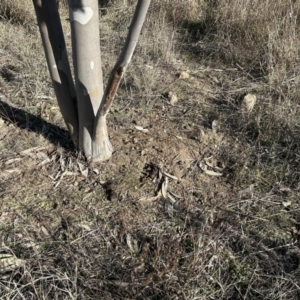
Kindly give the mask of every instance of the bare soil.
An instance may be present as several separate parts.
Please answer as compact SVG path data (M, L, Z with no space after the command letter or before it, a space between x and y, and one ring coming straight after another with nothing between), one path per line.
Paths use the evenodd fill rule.
M183 26L174 29L174 24L163 13L155 20L160 7L155 1L138 47L108 118L109 133L114 152L110 161L94 164L86 161L73 146L60 114L48 74L38 31L28 15L26 21L0 20L0 299L298 299L300 295L299 133L299 109L296 86L292 84L298 77L296 68L293 77L286 77L281 83L271 82L261 73L238 64L226 63L221 56L216 57L207 49L203 50L192 33ZM133 8L129 4L123 11L125 17L117 19L119 6L102 11L101 35L103 70L107 78L119 52ZM250 110L244 96L253 94L257 99ZM62 6L65 35L69 34L66 12Z

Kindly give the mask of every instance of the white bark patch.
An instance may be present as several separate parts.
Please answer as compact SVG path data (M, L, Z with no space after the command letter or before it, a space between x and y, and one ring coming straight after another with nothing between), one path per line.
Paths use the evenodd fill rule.
M127 59L126 64L126 68L130 62L132 58L133 54L134 51L132 51ZM134 48L133 47L133 49L134 49Z
M70 16L71 21L76 21L83 25L86 25L91 19L93 15L93 11L92 8L88 7L83 7L79 9L71 9Z
M54 69L57 69L57 65L55 63L53 66Z
M94 68L94 63L95 62L91 61L90 64L91 69L93 70Z

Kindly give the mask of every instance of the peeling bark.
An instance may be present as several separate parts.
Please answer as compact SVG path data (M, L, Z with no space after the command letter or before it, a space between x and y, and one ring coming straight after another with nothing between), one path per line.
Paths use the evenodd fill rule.
M121 80L130 62L138 40L140 35L140 34L151 0L139 0L136 7L135 12L130 25L128 34L123 48L118 60L113 69L103 98L101 103L101 107L97 114L96 123L98 118L107 114L111 106L114 99L119 86Z
M99 119L99 125L95 137L93 141L93 155L92 160L96 162L98 161L102 161L107 160L111 157L113 150L113 148L109 140L106 121L106 116L101 116Z

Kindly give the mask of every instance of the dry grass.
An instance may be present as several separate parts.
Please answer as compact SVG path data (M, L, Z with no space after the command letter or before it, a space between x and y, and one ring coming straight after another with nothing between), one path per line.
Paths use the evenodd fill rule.
M269 1L247 0L231 2L228 0L223 1L215 1L214 5L202 7L207 13L203 19L194 20L194 26L198 31L194 30L194 33L200 33L202 28L205 35L204 40L204 44L199 43L205 52L211 51L214 58L219 58L227 64L240 64L251 72L261 74L267 77L272 82L279 82L295 73L295 69L297 69L299 42L299 33L298 22L300 5L298 1Z
M35 16L31 7L32 5L32 1L28 0L21 1L7 0L2 0L0 6L0 18L2 21L9 22L12 24L16 24L25 27L32 27L35 21Z
M74 150L62 121L51 86L30 2L4 0L0 4L0 218L0 299L267 299L299 299L300 295L299 132L299 1L261 1L255 0L225 1L153 1L138 47L109 116L109 128L115 151L110 161L97 165L89 165ZM101 1L101 42L104 74L107 78L122 45L135 1ZM258 98L251 112L245 105L244 96L250 93ZM65 35L70 36L64 2L61 6ZM178 104L171 106L168 97L169 91L178 96ZM147 134L135 129L134 124L149 129ZM189 74L189 78L178 78L183 70Z

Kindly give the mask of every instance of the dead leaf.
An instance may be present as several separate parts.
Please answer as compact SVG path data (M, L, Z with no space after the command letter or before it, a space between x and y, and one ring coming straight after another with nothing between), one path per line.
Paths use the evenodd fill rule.
M85 224L80 224L78 225L87 231L91 231L91 227L89 225Z
M173 205L177 202L175 198L174 198L170 192L168 192L168 196L167 194L169 201L170 199L171 204Z
M218 125L218 121L216 120L215 119L212 123L212 130L215 134L217 131Z
M31 156L31 153L35 151L39 151L44 150L47 148L45 147L34 147L27 149L20 152L21 155L24 155ZM35 154L34 156L36 156Z
M243 104L246 108L248 112L251 112L252 111L255 104L257 100L257 97L255 95L251 94L247 94L244 98L242 104L243 102Z
M13 169L8 169L4 171L0 174L0 178L4 178L8 179L12 174L16 174L17 175L21 173L21 170L18 168L11 168Z
M12 271L20 267L24 267L26 262L25 260L19 259L13 255L11 254L4 253L0 253L0 271L3 272Z
M163 176L163 172L161 168L159 168L158 177L159 180L161 180Z
M88 177L88 168L84 168L83 164L82 164L78 162L78 166L81 173L84 177Z
M64 158L60 157L60 165L61 171L65 171L66 163L66 158Z
M43 233L47 236L49 236L49 234L47 230L44 226L41 226L41 229Z
M190 77L188 76L190 76L188 72L183 71L179 74L179 78L182 79L186 79Z
M8 160L3 164L8 165L9 165L17 161L19 161L23 159L21 158L13 158Z
M217 261L218 260L218 256L217 255L213 255L209 261L208 265L207 266L208 268L212 268L214 265L216 260Z
M142 202L153 202L161 198L162 195L160 191L156 196L144 196L138 199L140 200L137 201Z
M282 202L282 204L285 208L289 208L287 207L291 206L292 202L290 201L285 201L287 202Z
M177 177L170 174L166 172L162 171L162 175L163 175L170 178L171 179L177 180L178 182L179 178L177 178Z
M170 103L172 106L176 105L178 101L178 97L173 92L169 92L168 94L168 98Z
M179 199L183 199L184 197L181 196L176 194L173 192L169 192L169 194L170 194L174 197Z
M47 157L44 161L40 162L37 166L42 166L51 162L50 158Z
M126 241L129 248L133 253L138 253L139 251L138 243L136 239L133 238L131 234L128 233L126 236Z
M200 161L199 166L207 175L214 176L222 176L223 174L218 172L212 171L207 169L207 167L202 161L201 163Z
M162 184L161 191L164 198L167 199L167 195L168 183L168 179L166 176L165 179Z
M99 169L95 168L94 170L93 168L93 172L98 175L100 174L100 173Z
M150 131L147 129L142 128L144 127L134 125L134 126L136 129L145 133L148 133Z
M214 169L218 171L222 171L224 168L219 167L215 164L217 164L217 162L213 157L213 156L205 158L204 157L205 164L209 167Z

